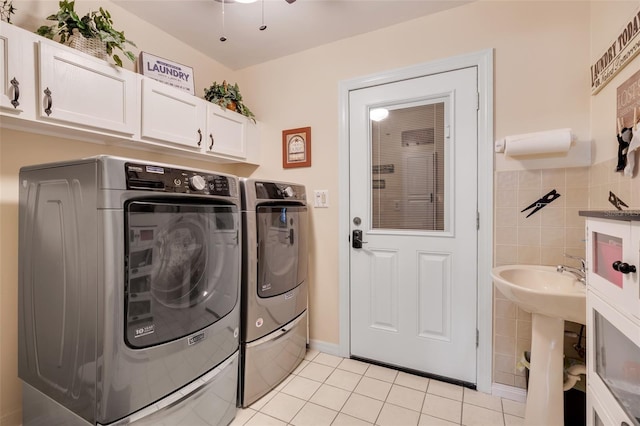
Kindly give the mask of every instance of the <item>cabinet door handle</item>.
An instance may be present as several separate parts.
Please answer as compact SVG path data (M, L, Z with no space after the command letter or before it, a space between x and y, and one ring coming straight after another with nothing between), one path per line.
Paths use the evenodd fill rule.
M636 269L635 265L630 265L626 263L619 261L615 261L612 265L613 269L620 272L624 274L632 273L636 273Z
M201 129L198 129L197 132L199 136L197 144L199 146L201 146L202 138L202 134Z
M10 82L13 88L14 94L14 96L12 100L11 99L11 103L16 109L18 105L19 107L19 101L20 94L19 87L19 83L15 77L10 81Z
M209 136L211 141L209 148L209 150L212 150L214 145L214 141L215 142L213 137L211 133Z
M51 111L52 105L52 93L48 87L44 90L46 106L44 110L48 117L51 114L52 110Z

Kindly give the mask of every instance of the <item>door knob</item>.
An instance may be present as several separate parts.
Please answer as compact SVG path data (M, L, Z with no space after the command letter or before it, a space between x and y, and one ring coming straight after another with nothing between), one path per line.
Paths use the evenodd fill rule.
M368 243L362 240L363 236L362 230L357 229L352 231L352 247L355 248L360 249L362 248L362 244Z

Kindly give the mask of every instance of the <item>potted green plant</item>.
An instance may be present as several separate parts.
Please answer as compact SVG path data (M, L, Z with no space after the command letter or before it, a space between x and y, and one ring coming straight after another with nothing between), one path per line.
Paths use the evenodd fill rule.
M242 96L237 83L230 85L225 81L221 85L214 81L210 88L205 88L205 92L204 99L210 102L217 104L223 108L226 108L239 113L251 119L255 124L255 116L252 112L242 101Z
M67 44L77 37L83 37L88 40L96 39L103 43L108 57L112 57L116 65L122 66L122 61L118 55L113 52L115 48L121 50L128 59L135 62L135 55L130 51L126 50L126 43L135 47L133 42L126 39L123 31L118 31L113 28L113 22L109 12L100 7L98 11L91 11L81 17L74 10L75 1L63 0L59 2L59 9L57 13L49 16L46 20L55 21L58 23L50 26L44 25L37 29L37 33L42 36L52 39L57 36L60 43Z

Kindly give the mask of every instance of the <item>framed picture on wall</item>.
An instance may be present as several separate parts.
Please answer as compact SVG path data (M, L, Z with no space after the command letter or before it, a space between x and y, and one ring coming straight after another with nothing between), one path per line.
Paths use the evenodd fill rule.
M283 147L283 168L306 167L311 167L311 127L305 127L303 128L299 128L282 131Z

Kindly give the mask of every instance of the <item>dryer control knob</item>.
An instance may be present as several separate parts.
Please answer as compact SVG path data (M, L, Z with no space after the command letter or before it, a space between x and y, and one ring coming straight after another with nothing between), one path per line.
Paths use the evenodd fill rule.
M189 185L191 189L200 191L205 189L206 185L206 181L205 180L202 176L198 175L195 175L189 178Z

